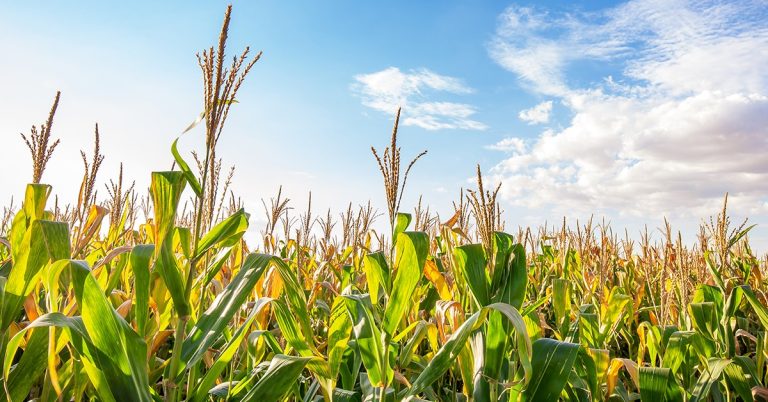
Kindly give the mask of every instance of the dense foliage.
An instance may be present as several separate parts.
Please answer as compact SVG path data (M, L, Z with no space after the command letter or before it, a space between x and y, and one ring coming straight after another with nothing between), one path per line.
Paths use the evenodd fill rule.
M239 86L257 58L247 61L247 50L227 68L222 67L229 19L228 9L218 48L207 50L199 57L205 83L204 113L186 130L205 124L205 148L194 172L173 143L172 153L179 170L153 173L147 199L120 178L108 186L108 199L98 200L94 186L101 161L97 142L91 162L83 155L85 171L77 203L64 209L49 200L52 188L39 182L57 141L48 146L58 95L48 120L28 141L33 158L33 179L18 210L8 208L0 231L0 355L3 388L0 399L139 401L161 400L302 401L518 401L729 401L766 399L768 344L766 262L751 253L744 224L732 229L725 210L703 227L695 246L686 247L667 225L662 240L618 238L607 225L583 224L506 233L495 192L484 189L478 167L478 189L461 195L451 218L443 220L419 206L410 214L398 212L410 164L401 178L396 125L390 146L375 156L384 177L388 224L385 235L372 230L378 215L369 205L313 219L311 205L297 217L281 194L264 206L268 221L259 242L245 243L250 217L234 198L226 202L228 179L215 152L222 126Z

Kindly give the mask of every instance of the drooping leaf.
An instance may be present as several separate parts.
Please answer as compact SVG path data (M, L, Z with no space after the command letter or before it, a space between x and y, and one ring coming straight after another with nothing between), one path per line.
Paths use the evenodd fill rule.
M71 261L70 270L82 320L90 341L100 354L107 357L106 362L102 360L97 363L104 373L113 395L117 395L121 400L132 401L150 401L147 358L147 347L144 341L120 316L113 308L87 266L83 262Z
M13 367L9 374L2 376L7 380L5 386L10 396L10 401L17 401L24 400L29 393L32 387L39 379L45 371L48 351L49 335L45 329L34 330L27 342L25 350L20 359ZM6 396L4 392L0 392L0 400L5 400Z
M21 239L13 248L13 265L4 288L4 298L2 308L2 324L0 328L5 329L11 324L19 313L24 299L29 295L40 278L40 274L45 266L60 259L66 259L70 257L69 231L66 224L62 223L36 219L31 222L29 229L25 231Z
M192 171L189 166L180 154L177 147L178 142L179 138L176 138L173 142L171 147L171 151L175 161L179 166L186 180L190 185L193 190L198 197L202 197L203 191L202 187L196 177Z
M392 238L397 239L400 233L402 233L406 231L412 220L411 214L398 212L396 215L395 224L394 230Z

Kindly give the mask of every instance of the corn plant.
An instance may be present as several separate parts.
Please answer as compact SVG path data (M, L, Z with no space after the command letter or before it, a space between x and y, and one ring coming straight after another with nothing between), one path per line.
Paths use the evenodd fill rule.
M311 203L299 213L281 191L264 206L268 223L257 240L245 242L250 216L233 195L224 203L233 174L223 175L218 150L224 124L239 88L259 57L249 58L248 48L225 68L224 59L232 8L227 8L218 44L199 55L204 84L202 113L171 145L172 171L153 172L147 195L124 182L122 167L101 200L95 186L101 159L97 131L92 158L86 158L82 187L72 192L78 203L62 207L41 178L58 140L49 142L59 94L45 124L24 139L32 152L33 177L18 208L6 206L0 226L0 400L207 401L730 401L768 401L768 325L766 259L757 257L748 244L751 226L730 224L726 207L700 229L696 243L687 246L667 222L656 240L646 231L636 240L626 232L617 236L608 224L589 221L550 227L506 229L510 224L496 199L500 184L487 188L478 165L476 189L462 190L451 217L443 219L419 201L412 214L401 205L406 180L421 152L400 175L400 149L397 145L399 110L387 149L372 152L384 179L384 215L369 203L356 209L351 203L314 219ZM202 152L191 154L198 167L193 169L177 145L195 138L198 124L205 128ZM387 232L377 234L375 221L385 215Z

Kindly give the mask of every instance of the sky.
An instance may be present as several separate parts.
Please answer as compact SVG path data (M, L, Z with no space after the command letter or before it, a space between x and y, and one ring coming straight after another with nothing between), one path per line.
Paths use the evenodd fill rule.
M477 163L489 182L502 183L500 195L507 227L572 222L593 217L611 222L617 231L661 228L665 217L691 242L702 220L717 213L727 191L734 222L747 216L758 225L751 237L759 250L768 248L768 1L528 1L427 1L349 2L234 1L228 48L232 56L247 46L263 53L238 95L218 147L225 166L236 166L233 187L252 216L252 227L260 230L264 220L261 200L274 196L280 185L298 210L303 209L311 190L314 213L368 202L385 211L383 182L369 148L387 146L397 106L403 107L399 136L404 160L428 150L412 170L401 206L409 211L420 198L447 219L461 188L472 188ZM44 122L56 91L63 91L51 136L62 139L43 177L62 201L74 201L83 169L79 151L91 152L94 124L99 123L104 164L99 174L100 189L124 164L125 176L143 190L149 186L149 172L171 168L170 144L202 110L202 86L195 54L215 43L227 2L0 2L0 145L0 204L20 198L32 174L29 154L19 135ZM180 143L184 151L202 148L204 132L200 126L183 137Z

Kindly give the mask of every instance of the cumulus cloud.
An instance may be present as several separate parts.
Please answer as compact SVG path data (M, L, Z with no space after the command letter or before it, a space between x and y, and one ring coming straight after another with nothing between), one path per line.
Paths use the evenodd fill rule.
M509 137L505 138L494 144L486 146L486 149L505 152L515 154L522 154L525 150L525 143L523 139L515 137Z
M421 69L404 72L394 66L381 71L368 74L361 74L354 77L355 81L351 88L361 97L364 106L392 115L399 105L403 107L403 124L421 127L428 130L451 129L482 130L487 129L486 125L472 118L477 109L470 104L444 101L435 101L430 98L439 93L458 95L470 94L474 91L457 78L441 75L426 69Z
M545 101L529 109L523 110L518 115L520 119L530 124L535 124L548 123L552 109L553 103L552 101Z
M752 215L768 212L766 197L768 189L768 89L768 6L763 2L667 2L635 0L601 12L559 15L530 8L510 7L502 14L495 37L489 46L489 53L498 64L516 74L524 85L535 93L558 97L573 115L565 128L545 131L492 169L496 179L505 182L501 195L514 204L532 207L548 206L562 211L609 209L632 215L681 215L702 216L712 211L728 191L730 204ZM581 87L568 80L571 65L583 60L597 60L617 66L618 75Z

